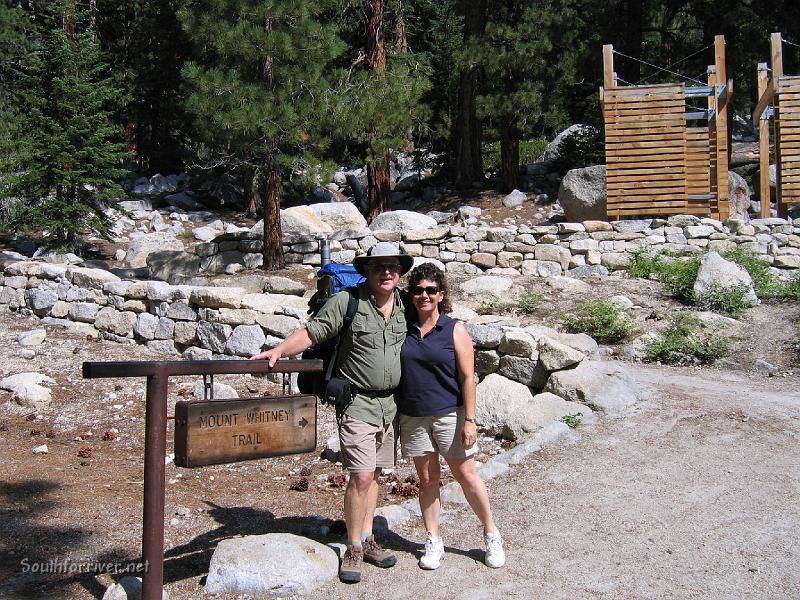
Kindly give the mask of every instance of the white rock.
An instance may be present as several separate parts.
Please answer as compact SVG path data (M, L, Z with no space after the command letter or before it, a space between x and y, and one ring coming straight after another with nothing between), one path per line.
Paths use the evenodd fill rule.
M20 333L17 338L17 341L20 345L28 347L41 345L46 338L46 330L42 328Z
M400 232L408 230L425 229L432 229L436 228L438 224L436 220L426 215L406 210L396 210L382 213L373 219L369 226L372 231L396 231Z
M544 390L571 401L584 403L593 409L610 414L619 414L637 401L639 393L638 387L622 364L613 362L603 362L591 360L584 360L576 368L553 372L548 380Z
M49 450L48 445L44 444L33 448L32 451L35 454L49 454Z
M309 539L286 533L271 534L225 539L218 543L210 562L205 591L210 594L244 594L256 597L282 598L308 594L323 584L337 577L339 561L336 552L329 547Z

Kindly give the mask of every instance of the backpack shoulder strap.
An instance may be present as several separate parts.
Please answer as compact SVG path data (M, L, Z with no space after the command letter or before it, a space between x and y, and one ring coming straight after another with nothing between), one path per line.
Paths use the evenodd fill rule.
M358 291L356 287L349 287L345 289L349 295L349 299L342 327L339 332L337 342L326 372L325 377L326 382L332 378L334 369L338 359L339 350L343 339L347 333L354 319L358 306Z

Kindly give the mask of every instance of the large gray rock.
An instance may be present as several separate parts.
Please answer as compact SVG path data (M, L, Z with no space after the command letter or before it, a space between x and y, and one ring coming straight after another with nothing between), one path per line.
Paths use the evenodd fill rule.
M38 411L45 410L49 405L52 399L51 392L45 385L52 385L55 381L43 374L32 372L25 372L9 376L0 381L0 388L11 392L12 410L19 410L20 406L23 410L33 410Z
M619 363L584 360L576 368L558 371L551 374L543 391L551 392L567 400L585 404L591 408L608 414L619 414L637 401L639 392L638 388L625 367Z
M224 353L226 347L226 343L232 332L233 328L229 325L221 323L214 323L205 321L201 321L198 325L196 332L197 338L201 346L219 354Z
M285 294L297 296L302 296L306 293L306 288L304 284L286 277L276 276L270 276L265 278L263 288L264 291L268 293L279 294Z
M750 275L744 268L733 262L725 259L716 252L712 251L702 256L699 271L693 288L696 298L700 299L715 289L741 288L744 294L744 299L748 306L756 306L758 301Z
M357 230L366 228L367 224L366 220L355 205L350 202L335 202L331 203L322 203L312 204L308 206L318 218L329 226L335 231L350 230Z
M481 426L491 431L502 431L512 414L521 407L531 401L533 395L527 386L498 374L493 373L486 376L477 386L476 415L476 423Z
M141 600L142 588L142 579L134 576L124 576L118 581L107 588L101 600ZM162 591L162 600L169 600L169 595L166 591Z
M129 266L135 268L147 266L147 256L153 252L167 250L180 251L184 251L184 244L170 233L166 232L157 232L159 233L143 234L138 236L131 240L127 252L125 260Z
M119 311L112 307L104 307L98 312L93 326L98 330L103 331L122 337L128 336L132 331L137 319L137 315L129 311Z
M555 421L559 421L565 416L581 413L582 423L592 422L596 419L590 408L583 404L566 400L552 393L546 392L534 396L530 402L522 406L510 415L502 433L506 437L517 440L522 439Z
M579 222L589 220L602 220L606 218L607 205L606 165L597 165L568 171L561 183L558 194L558 200L564 210L564 214L567 221Z
M543 337L538 341L539 359L544 369L551 372L569 368L579 363L585 358L585 354L559 341L549 337Z
M547 373L544 369L539 361L528 358L508 355L502 355L499 361L499 374L507 378L520 383L537 390L541 390L547 381Z
M409 230L422 229L432 229L437 227L437 221L429 216L406 210L396 210L382 213L373 219L369 226L372 231L396 231L401 232Z
M487 275L469 279L461 284L461 291L465 294L483 296L489 295L498 298L507 298L510 290L514 287L514 283L511 278Z
M17 336L17 342L22 346L27 347L38 346L42 344L46 338L46 330L42 328L32 330L21 333Z
M505 354L532 359L535 361L538 357L538 353L537 344L530 334L521 329L511 328L503 332L499 346L499 351Z
M237 391L229 385L221 383L215 382L213 384L213 388L209 388L210 393L209 398L216 399L234 399L239 397ZM192 393L193 397L199 399L204 399L206 392L205 384L203 380L199 380L194 383ZM189 360L206 360L205 355L200 355L204 358L193 358ZM201 350L196 348L195 348L195 350Z
M233 331L226 344L226 351L231 354L246 357L259 353L266 341L266 337L260 325L239 325L233 329Z
M465 326L473 341L473 344L478 348L494 348L498 347L502 339L503 331L499 326L468 323Z
M242 304L242 299L245 294L243 289L235 287L209 287L196 287L191 290L189 299L192 304L208 308L239 308Z
M749 211L751 204L751 190L746 180L736 172L728 170L729 214L730 218L736 218L741 219L746 222L749 220Z
M74 286L82 288L91 289L102 290L107 283L120 281L120 277L106 270L100 269L81 267L72 267L67 270L67 275Z
M29 306L34 313L40 316L44 316L51 310L58 300L58 294L53 290L38 288L33 288L24 291Z
M327 234L333 233L334 229L320 218L309 206L297 206L281 210L281 227L283 235L294 234L304 235ZM263 235L263 221L258 221L261 225L261 232ZM250 231L256 231L257 224Z
M191 277L195 275L199 272L200 264L200 258L195 254L182 251L176 251L167 250L151 252L146 258L146 265L149 271L151 278L173 284L180 284L184 283Z
M527 201L527 194L519 190L515 189L505 197L502 202L505 207L512 208L520 206Z
M249 596L276 598L306 595L338 575L338 558L335 551L329 547L309 539L286 533L273 533L263 535L226 539L218 543L210 562L205 591L210 594L245 594Z
M551 163L557 161L562 158L562 150L565 140L575 135L590 134L594 132L595 128L589 125L581 124L575 124L560 132L546 147L542 155L537 159L536 163Z

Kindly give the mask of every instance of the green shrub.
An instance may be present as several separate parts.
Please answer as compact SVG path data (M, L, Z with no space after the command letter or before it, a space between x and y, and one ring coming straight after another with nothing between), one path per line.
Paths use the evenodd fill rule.
M708 363L728 355L731 350L731 340L714 332L706 330L704 325L697 316L687 312L680 312L673 319L664 335L645 344L644 350L647 358L651 360L669 364L687 364L695 362Z
M568 328L575 333L586 333L598 341L605 343L612 343L620 340L628 335L633 327L633 322L627 311L605 300L581 302L576 308L576 314L567 314L564 319Z
M544 297L544 293L540 291L529 291L521 295L519 302L519 311L525 314L532 314L537 309Z
M632 253L630 262L626 270L630 276L644 279L648 279L659 274L661 271L665 262L663 256L658 253L654 253L646 248L642 248Z
M800 301L800 273L795 273L788 281L783 281L777 278L770 269L770 265L762 260L757 256L739 249L724 252L723 256L727 259L735 262L747 270L753 281L755 290L760 298L767 299L774 299L780 301Z
M699 270L700 262L700 257L682 258L674 257L667 254L654 253L646 249L642 249L634 253L627 270L630 275L641 278L655 278L660 282L667 293L686 303L692 304L694 300L693 287Z
M582 422L583 414L581 411L576 413L564 415L561 419L570 429L574 429L580 426Z
M671 261L664 261L657 276L665 291L679 300L685 303L691 304L695 301L693 288L696 280L700 265L700 257L693 257L688 259L678 259Z
M745 298L748 291L748 286L742 284L724 287L718 284L714 284L701 295L696 298L695 305L702 310L709 310L722 313L733 317L737 317L742 315L750 305Z

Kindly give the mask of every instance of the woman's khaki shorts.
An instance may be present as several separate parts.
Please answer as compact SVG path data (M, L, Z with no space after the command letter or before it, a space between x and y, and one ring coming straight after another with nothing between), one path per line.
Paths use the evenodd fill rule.
M351 472L373 472L377 468L391 468L395 466L396 451L395 428L393 423L379 426L370 424L344 415L339 428L340 447L343 466Z
M436 452L447 458L465 458L475 455L478 449L476 444L464 449L461 437L464 424L464 411L461 407L454 411L440 415L417 417L400 414L399 418L400 436L403 456L409 458L417 457Z

